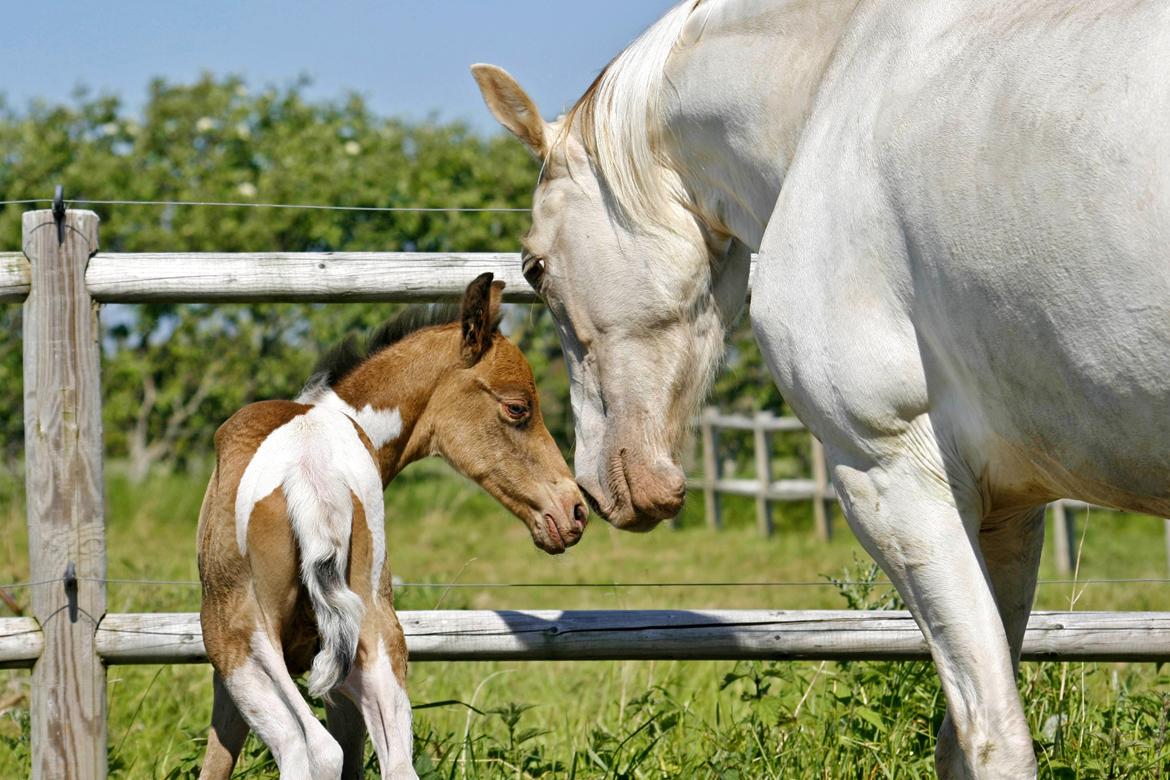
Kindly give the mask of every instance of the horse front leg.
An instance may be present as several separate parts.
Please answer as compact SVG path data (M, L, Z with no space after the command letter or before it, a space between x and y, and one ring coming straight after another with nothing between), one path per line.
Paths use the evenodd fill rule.
M959 504L942 468L924 461L921 453L939 452L936 442L923 446L921 429L913 440L893 449L906 453L887 464L834 464L833 474L848 521L861 543L887 573L922 630L939 674L947 701L947 743L935 759L940 778L1013 779L1036 777L1037 765L1015 682L1013 656L977 540L982 518L976 499ZM1005 558L1000 568L1011 568Z

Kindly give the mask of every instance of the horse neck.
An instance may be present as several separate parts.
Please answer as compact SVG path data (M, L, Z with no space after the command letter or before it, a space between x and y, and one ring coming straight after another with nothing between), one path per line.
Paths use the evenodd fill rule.
M351 416L365 432L375 449L384 486L411 462L433 454L433 430L425 415L433 393L448 372L455 368L459 359L458 329L439 327L416 332L375 354L354 369L322 396L321 402L336 406Z
M780 4L755 0L726 0L701 4L693 13L681 40L697 40L697 44L679 46L667 62L667 75L671 88L665 109L667 153L700 215L753 250L758 249L820 83L836 46L857 4L857 0L794 0Z

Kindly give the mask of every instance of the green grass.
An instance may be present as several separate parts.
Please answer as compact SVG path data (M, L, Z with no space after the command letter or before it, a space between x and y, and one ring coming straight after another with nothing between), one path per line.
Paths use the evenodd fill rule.
M921 663L521 662L513 663L416 663L409 670L409 691L415 706L452 700L465 703L416 710L417 767L424 776L451 778L655 778L659 777L806 778L932 777L933 738L944 707L933 669ZM828 575L856 579L868 573L866 559L838 516L836 537L826 544L813 538L810 511L797 505L777 513L778 534L764 541L754 534L751 500L727 500L723 531L705 529L699 497L688 505L679 530L632 536L594 521L582 542L565 556L549 557L534 548L524 528L475 488L432 461L409 468L387 493L389 551L396 576L435 586L399 588L396 597L399 609L460 608L844 608L842 593L824 584L785 587L639 586L630 583L741 581L821 581ZM1166 743L1170 682L1148 664L1026 664L1021 680L1044 777L1154 777L1170 756ZM109 669L111 770L115 778L195 777L210 708L210 672L206 666L136 666ZM203 477L162 476L132 488L112 464L107 475L109 577L117 579L195 580L194 536ZM1080 578L1164 577L1166 566L1161 521L1096 512L1079 523L1087 531ZM1038 608L1163 609L1170 586L1159 584L1051 584L1040 587ZM27 672L0 672L0 702L18 700L0 716L0 778L27 775ZM28 579L22 496L9 485L0 487L0 583ZM110 585L109 611L192 611L198 609L198 589L188 585ZM265 750L251 741L238 773L248 777L275 777ZM443 588L450 583L545 582L536 588ZM871 605L886 596L881 585L854 598ZM1045 559L1041 577L1056 578L1050 559ZM15 598L27 605L28 591L15 590Z

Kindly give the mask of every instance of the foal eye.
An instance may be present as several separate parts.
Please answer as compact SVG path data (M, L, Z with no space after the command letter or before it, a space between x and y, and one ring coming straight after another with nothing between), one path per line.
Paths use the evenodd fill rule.
M505 413L511 418L517 420L523 419L528 413L528 409L526 405L517 403L509 403L504 405Z
M543 278L545 271L545 259L541 257L525 253L522 257L522 272L525 278L533 289L539 293L540 289L540 284Z

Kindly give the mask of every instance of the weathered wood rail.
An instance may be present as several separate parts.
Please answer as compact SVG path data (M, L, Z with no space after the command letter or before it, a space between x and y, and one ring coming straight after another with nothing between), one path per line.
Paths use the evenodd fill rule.
M929 660L923 636L907 611L634 610L630 611L439 611L400 611L411 661L569 660ZM1030 619L1022 652L1025 660L1164 662L1170 660L1170 612L1036 612ZM106 614L95 632L96 651L106 665L206 663L198 613ZM37 622L29 617L0 620L0 668L32 667L43 646Z
M32 777L104 778L106 774L106 667L111 664L194 663L206 661L196 614L106 614L98 305L117 302L426 301L457 298L470 278L487 269L508 282L507 300L533 301L516 255L399 253L149 254L98 254L97 216L90 211L43 211L25 213L22 253L0 253L0 302L24 303L26 468L32 616L0 620L0 668L32 667ZM402 612L412 660L793 659L926 659L922 637L908 614L895 612L648 611L624 612L448 612ZM1025 643L1026 659L1170 661L1170 613L1039 613L1032 618ZM816 500L821 512L832 497L823 468L809 480L772 481L767 457L756 458L760 486L753 491L765 513L771 500ZM767 433L798 429L799 424L780 418L754 428ZM711 489L749 490L708 470Z

